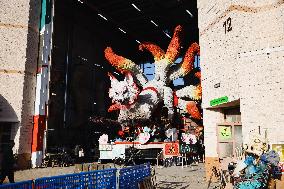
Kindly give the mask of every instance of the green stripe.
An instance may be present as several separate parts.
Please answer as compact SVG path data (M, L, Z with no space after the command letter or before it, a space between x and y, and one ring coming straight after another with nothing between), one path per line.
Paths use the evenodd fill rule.
M40 27L40 31L41 31L45 24L46 10L46 0L42 0L41 12Z
M50 23L51 21L51 14L52 8L51 10L52 4L52 0L42 0L41 13L41 15L39 27L40 31L42 30L45 25Z

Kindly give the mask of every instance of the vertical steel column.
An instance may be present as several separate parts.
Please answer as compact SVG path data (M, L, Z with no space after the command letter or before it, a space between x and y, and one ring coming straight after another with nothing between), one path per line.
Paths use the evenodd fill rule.
M68 92L69 94L69 74L70 76L69 70L70 64L72 60L71 61L72 53L73 29L73 14L72 15L71 13L71 18L69 18L68 25L68 29L67 33L68 37L67 46L66 60L65 85L64 103L64 115L63 119L64 123L63 122L63 126L65 129L67 125L66 124L68 112L67 113L69 104L68 102L69 98ZM71 12L73 13L74 10L74 5L72 2L71 7ZM68 16L70 16L69 14Z
M38 60L37 66L36 89L36 93L34 110L35 110L33 118L33 126L32 149L32 154L31 159L32 163L32 167L36 167L40 166L42 161L44 149L43 150L45 139L45 135L47 116L47 111L49 92L49 78L50 62L51 56L50 58L52 43L52 10L53 4L52 0L42 0L41 9L41 15L39 27L40 34Z

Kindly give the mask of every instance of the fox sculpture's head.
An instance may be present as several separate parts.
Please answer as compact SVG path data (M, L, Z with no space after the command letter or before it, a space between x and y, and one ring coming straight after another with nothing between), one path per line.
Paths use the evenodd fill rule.
M122 81L117 80L113 75L109 73L110 78L111 82L111 87L109 90L109 96L112 100L112 102L118 105L129 105L134 103L139 93L139 89L135 83L131 74L129 73L128 72L125 76L125 79Z

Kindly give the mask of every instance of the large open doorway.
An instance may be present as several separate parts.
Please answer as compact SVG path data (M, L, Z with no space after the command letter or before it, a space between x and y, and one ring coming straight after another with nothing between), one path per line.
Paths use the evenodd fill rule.
M108 96L108 91L110 83L107 72L115 74L117 78L123 77L115 69L108 64L104 56L104 49L108 46L112 46L116 51L142 65L153 59L149 52L138 52L138 46L140 42L147 41L151 41L158 44L161 48L166 48L169 43L174 28L178 25L183 25L185 31L184 46L182 54L192 42L198 42L197 9L197 1L192 1L188 2L183 0L179 1L174 0L166 1L159 0L151 1L132 1L128 0L124 1L118 0L113 1L71 0L54 0L54 8L52 60L49 98L47 140L48 146L69 145L73 146L79 143L83 143L87 140L88 130L88 121L91 116L102 117L115 120L117 117L117 113L108 113L107 110L111 102ZM184 86L189 83L191 75L184 79ZM110 120L110 127L113 123Z

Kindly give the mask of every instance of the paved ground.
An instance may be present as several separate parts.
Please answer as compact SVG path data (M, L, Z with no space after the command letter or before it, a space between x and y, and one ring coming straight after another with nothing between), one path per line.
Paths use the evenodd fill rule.
M72 167L58 167L50 168L52 167L45 168L41 168L33 169L18 171L15 172L15 180L16 182L25 180L29 180L44 177L46 177L58 175L69 174L74 173L74 166L70 166Z
M182 168L181 166L174 166L166 168L162 167L155 167L156 173L156 181L159 189L207 189L208 183L205 179L205 175L204 164L199 164L197 165L193 165L186 167ZM66 167L42 168L19 171L15 172L15 181L20 181L39 178L42 177L74 173L74 166ZM210 189L214 189L214 184L213 182L209 188Z
M196 165L194 163L194 165L182 168L181 166L175 166L166 168L160 167L156 168L156 180L158 187L158 189L207 189L208 187L208 183L205 179L205 175L204 164L200 164ZM209 189L214 188L215 183L211 183Z

